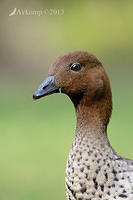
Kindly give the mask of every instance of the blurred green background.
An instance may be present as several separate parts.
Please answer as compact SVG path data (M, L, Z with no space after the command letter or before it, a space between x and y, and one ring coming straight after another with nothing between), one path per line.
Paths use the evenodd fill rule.
M0 200L45 200L61 200L65 199L65 188L64 179L66 162L73 138L75 126L75 115L73 106L66 95L55 94L35 102L32 99L32 95L47 74L48 68L57 56L65 52L77 50L88 50L97 56L102 62L110 78L113 95L113 104L114 110L108 130L109 137L114 148L121 155L129 158L133 158L133 122L133 60L132 56L133 48L133 1L129 0L111 1L101 0L66 1L30 1L4 0L0 2L0 20L1 24L0 37L0 136ZM59 10L64 9L64 14L57 15L46 13L40 16L34 15L18 15L8 16L15 9L33 11L49 9Z

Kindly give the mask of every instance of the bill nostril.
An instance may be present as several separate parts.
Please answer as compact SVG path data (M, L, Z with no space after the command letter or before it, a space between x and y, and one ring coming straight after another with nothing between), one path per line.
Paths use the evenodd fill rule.
M43 90L47 88L49 86L47 85L43 87Z

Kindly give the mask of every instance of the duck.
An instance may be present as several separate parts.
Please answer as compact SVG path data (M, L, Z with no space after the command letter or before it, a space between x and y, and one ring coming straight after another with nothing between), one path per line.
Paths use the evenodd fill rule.
M112 93L109 78L101 62L92 54L87 51L75 51L66 53L56 58L56 59L49 69L48 75L46 78L33 95L34 101L42 97L55 93L64 93L69 97L75 107L76 117L76 128L74 138L67 162L65 180L67 200L133 200L133 160L131 159L124 158L117 154L111 145L107 133L107 127L109 123L112 112Z

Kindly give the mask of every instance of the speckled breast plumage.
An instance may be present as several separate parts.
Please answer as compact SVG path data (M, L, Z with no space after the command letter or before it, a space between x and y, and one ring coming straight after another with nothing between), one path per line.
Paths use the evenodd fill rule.
M82 137L80 135L76 135L70 153L67 164L66 173L66 189L67 199L70 200L113 200L132 199L133 195L133 164L127 159L122 158L116 154L108 143L106 144L104 139L101 138L100 143L97 138L94 143L89 136Z

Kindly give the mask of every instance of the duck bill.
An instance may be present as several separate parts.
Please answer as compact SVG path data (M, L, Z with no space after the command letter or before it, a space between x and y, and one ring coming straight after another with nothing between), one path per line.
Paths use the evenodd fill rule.
M37 90L33 95L33 99L35 100L47 95L49 95L55 93L59 93L59 88L60 87L56 86L55 81L55 76L51 76L47 77L39 87Z

